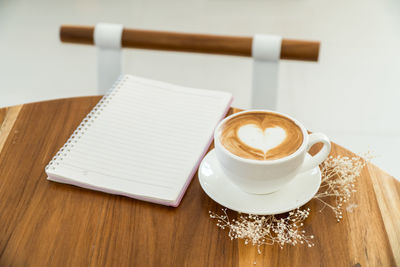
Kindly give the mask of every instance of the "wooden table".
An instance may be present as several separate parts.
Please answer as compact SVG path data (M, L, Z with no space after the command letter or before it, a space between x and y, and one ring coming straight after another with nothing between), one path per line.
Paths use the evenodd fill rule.
M139 201L125 197L112 195L47 181L44 168L51 158L64 143L83 118L101 98L96 96L48 101L0 109L0 266L196 266L253 266L256 260L258 266L391 266L400 265L400 183L370 163L365 167L357 185L358 191L351 200L359 206L351 212L344 211L344 219L338 224L330 211L318 212L319 203L312 201L305 206L312 209L310 216L305 222L305 230L315 236L313 248L302 246L280 248L276 246L265 246L259 256L255 248L240 241L229 239L226 231L219 229L209 217L208 211L220 211L221 207L208 197L201 189L197 177L193 179L180 206L173 208ZM334 144L331 154L354 155L347 150Z

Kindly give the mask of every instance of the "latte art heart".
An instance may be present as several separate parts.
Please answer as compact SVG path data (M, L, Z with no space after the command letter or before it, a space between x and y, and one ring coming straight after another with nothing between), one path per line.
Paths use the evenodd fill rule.
M228 150L239 157L256 160L273 160L285 157L295 152L303 144L303 136L302 129L292 120L282 115L266 111L252 111L233 116L222 125L219 133L221 144Z
M254 124L249 124L242 126L238 129L237 133L240 140L247 145L254 148L261 150L265 154L270 150L280 145L286 138L286 134L285 130L279 127L267 128L263 131L261 128Z

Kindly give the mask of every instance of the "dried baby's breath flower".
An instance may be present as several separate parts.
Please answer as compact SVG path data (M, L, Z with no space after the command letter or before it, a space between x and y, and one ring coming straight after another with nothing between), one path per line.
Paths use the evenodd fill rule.
M245 244L251 244L256 247L257 245L258 253L261 253L260 247L263 245L269 245L278 244L282 249L285 244L295 245L300 244L305 244L310 247L314 245L311 240L315 237L306 235L304 230L299 229L303 226L303 221L309 216L310 209L301 210L297 209L288 213L287 217L279 218L274 215L265 216L255 215L247 215L239 214L238 219L230 219L226 211L228 209L222 209L223 214L219 215L210 211L210 217L217 220L217 226L223 229L228 228L229 230L228 236L232 239L243 239Z
M238 219L229 219L226 207L220 215L214 212L209 211L210 217L217 221L217 226L222 229L229 229L228 235L231 240L236 239L243 239L245 244L251 244L257 247L259 255L261 252L260 247L263 245L270 245L277 244L282 248L287 244L293 245L304 244L310 247L314 246L312 240L315 236L306 234L305 230L302 230L303 222L309 215L310 209L297 209L290 212L284 217L273 215L264 216L258 215L246 215L238 213ZM321 187L315 198L324 204L323 209L328 206L334 213L338 222L342 217L342 211L343 205L349 201L353 193L356 192L355 187L356 178L360 175L362 169L365 165L372 157L370 151L362 158L341 156L333 157L331 156L320 165L321 171ZM352 204L351 209L356 208L357 204Z
M364 158L340 156L334 157L330 156L320 165L321 173L321 185L318 193L313 197L323 203L323 208L319 211L321 211L326 207L330 208L334 213L338 222L342 219L342 213L343 205L348 203L353 193L356 192L355 186L356 178L360 175L361 171L365 165L372 157L371 153L369 151Z

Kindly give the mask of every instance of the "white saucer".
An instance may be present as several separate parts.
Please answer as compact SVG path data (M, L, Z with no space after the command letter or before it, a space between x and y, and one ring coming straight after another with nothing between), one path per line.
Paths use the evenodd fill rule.
M284 187L278 191L273 193L261 195L246 193L234 184L231 181L222 170L219 162L216 157L215 151L211 150L204 158L199 168L198 175L201 186L208 196L218 203L232 210L244 213L259 215L266 215L283 213L297 208L303 205L313 198L320 186L321 180L321 173L318 167L306 172L300 174Z

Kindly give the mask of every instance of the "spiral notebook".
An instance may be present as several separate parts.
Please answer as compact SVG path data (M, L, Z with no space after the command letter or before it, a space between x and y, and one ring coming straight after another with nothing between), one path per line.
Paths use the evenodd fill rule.
M215 126L226 115L232 100L232 95L225 92L189 88L129 75L121 77L85 118L64 145L46 167L46 172L49 180L120 195L171 206L178 206L187 188L211 142Z

